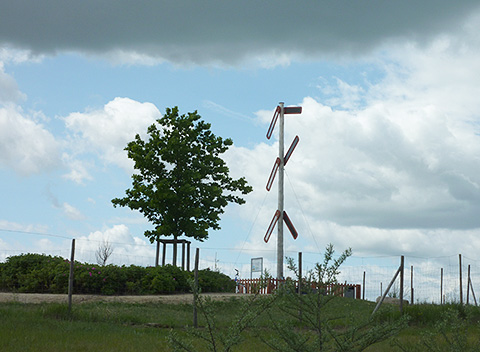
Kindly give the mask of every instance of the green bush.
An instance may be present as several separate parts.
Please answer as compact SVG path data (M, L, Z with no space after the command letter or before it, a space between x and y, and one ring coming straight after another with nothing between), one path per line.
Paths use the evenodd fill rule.
M189 280L193 278L193 273L185 271L180 268L169 265L161 267L120 266L112 265L100 266L93 264L74 262L74 292L78 294L131 295L177 293L190 291ZM9 257L5 263L0 263L0 291L51 293L67 293L70 263L63 258L36 254L21 254L23 255ZM202 292L233 292L235 285L233 280L227 276L207 269L199 271L199 282Z
M68 282L69 263L62 258L36 254L23 254L18 256L9 257L5 263L0 268L0 289L6 291L48 293L46 292L63 293L63 284Z
M224 274L208 269L199 270L199 286L203 292L235 292L235 282L231 278Z

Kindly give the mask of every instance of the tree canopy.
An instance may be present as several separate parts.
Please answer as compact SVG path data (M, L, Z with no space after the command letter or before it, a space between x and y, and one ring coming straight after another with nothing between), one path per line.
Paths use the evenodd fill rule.
M132 176L132 188L126 190L126 197L112 199L113 206L125 206L141 212L155 228L144 232L152 243L162 236L173 236L175 240L182 235L202 241L208 238L208 229L220 229L219 223L220 217L228 203L244 204L244 200L241 196L253 191L244 178L234 179L229 175L229 169L221 156L233 143L231 139L224 139L214 135L210 129L211 125L203 121L197 111L179 116L178 107L166 108L166 114L148 128L148 139L144 141L138 134L133 141L129 143L125 149L128 153L128 157L133 160L136 171Z

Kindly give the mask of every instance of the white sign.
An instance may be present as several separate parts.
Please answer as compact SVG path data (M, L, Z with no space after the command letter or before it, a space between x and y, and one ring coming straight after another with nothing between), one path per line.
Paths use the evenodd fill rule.
M259 257L261 258L252 258L251 261L251 272L263 272L263 258Z

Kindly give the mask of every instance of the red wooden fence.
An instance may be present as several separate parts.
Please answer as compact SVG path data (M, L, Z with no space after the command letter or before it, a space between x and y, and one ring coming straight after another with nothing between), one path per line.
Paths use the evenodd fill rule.
M270 294L276 289L278 285L285 282L285 280L271 278L267 279L242 279L237 281L237 286L238 288L237 293L249 294L258 292L261 294ZM345 297L346 291L353 290L354 295L352 296L356 299L361 299L361 285L357 284L328 284L323 286L322 288L327 295L337 295ZM317 292L317 287L314 282L308 289L312 292ZM306 292L307 288L302 285L302 292ZM298 284L295 280L295 286L298 287Z

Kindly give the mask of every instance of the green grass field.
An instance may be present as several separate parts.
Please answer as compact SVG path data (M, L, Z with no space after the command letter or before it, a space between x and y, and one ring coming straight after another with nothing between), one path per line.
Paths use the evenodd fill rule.
M75 305L70 315L66 305L48 304L1 303L0 308L0 351L171 351L167 339L172 329L181 336L185 335L186 326L192 326L192 304L138 304L116 303L85 303ZM444 336L453 338L457 335L465 334L465 340L471 351L480 350L479 335L480 310L476 307L463 307L456 305L437 306L433 305L417 305L405 308L405 314L410 316L409 326L395 336L405 350L423 350L421 344L425 339L424 335L431 334L429 342L437 342L440 350L451 351L455 342L445 342L439 323L445 320ZM342 298L333 299L322 313L330 319L333 329L343 330L353 321L360 323L368 321L375 303ZM264 315L260 316L256 327L248 329L242 333L243 341L232 350L237 351L271 351L257 336L258 333L268 336L273 334L271 319L289 324L295 329L302 329L292 316L287 315L279 309L273 309L270 316ZM216 330L226 330L238 315L241 302L237 298L224 302L213 302L212 307L216 317ZM382 307L374 322L379 324L394 321L400 317L399 310L392 307ZM402 349L392 346L390 339L371 346L365 351L401 351ZM454 312L458 319L452 322L443 317L445 312ZM199 313L199 329L205 329L206 323L204 317ZM205 350L194 342L195 349Z

